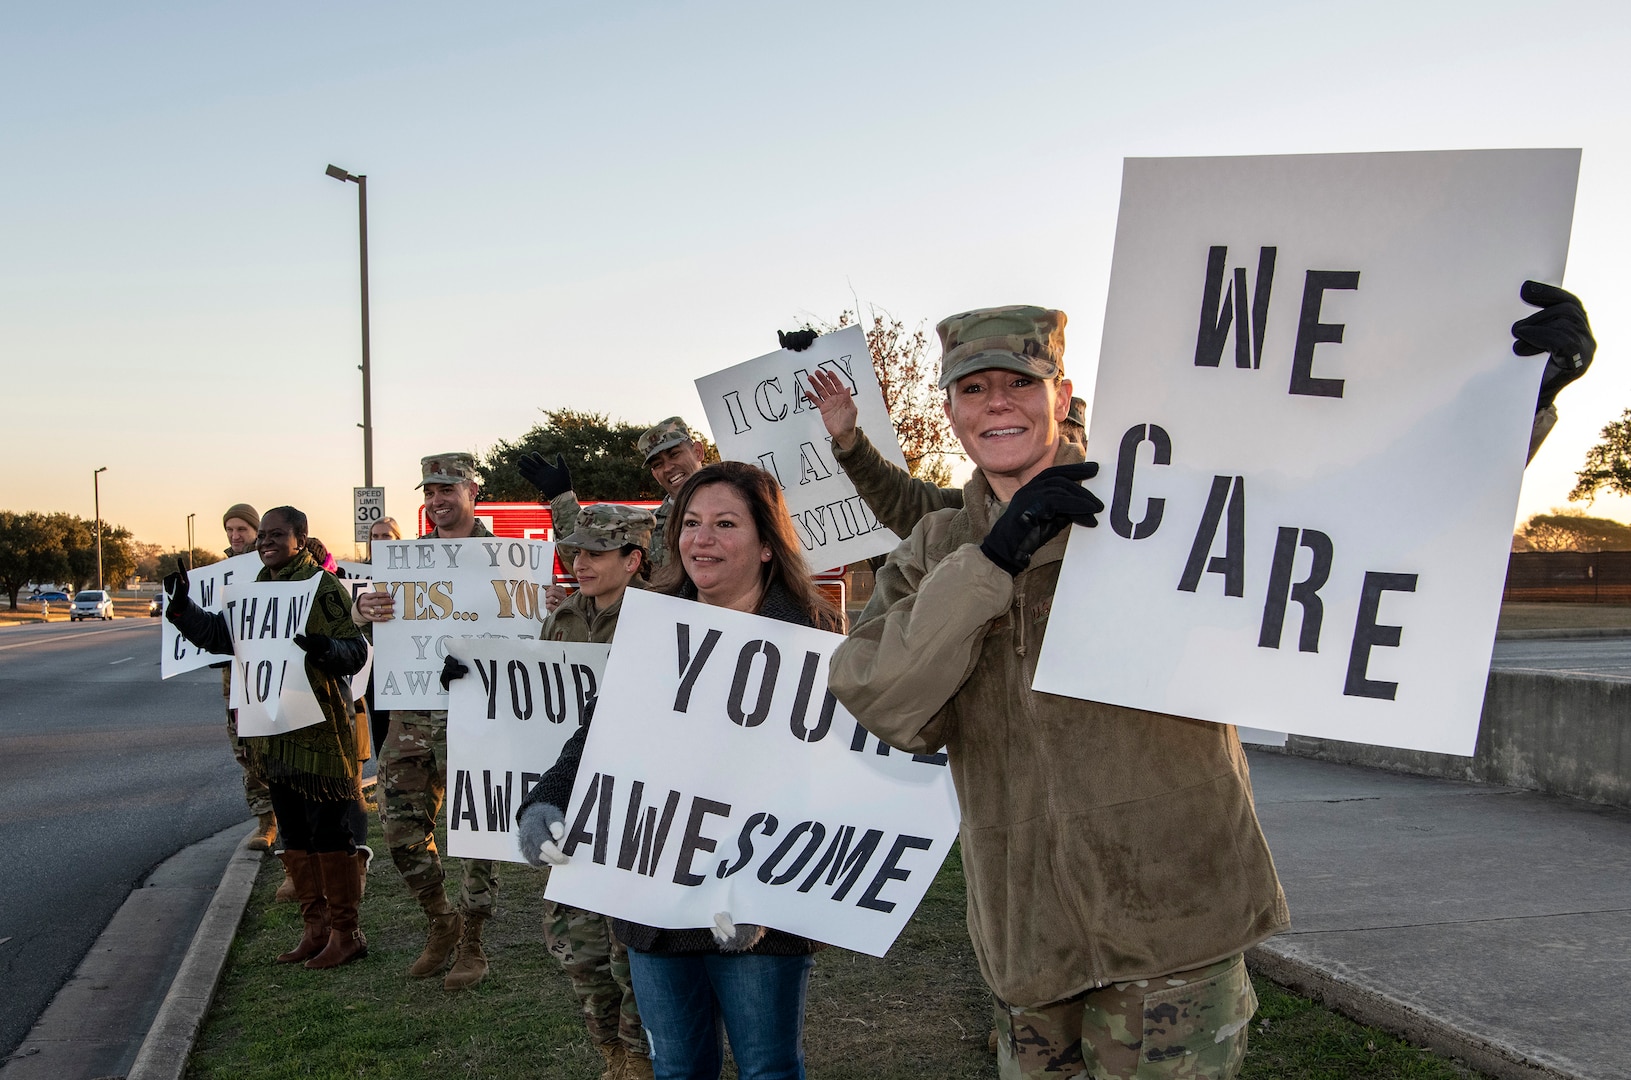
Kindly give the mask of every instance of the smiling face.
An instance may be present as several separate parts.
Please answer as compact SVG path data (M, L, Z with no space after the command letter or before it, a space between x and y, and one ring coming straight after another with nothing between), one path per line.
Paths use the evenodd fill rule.
M427 515L440 536L451 538L470 537L474 527L474 507L476 499L476 486L468 480L455 483L426 482L422 488Z
M678 544L682 565L703 603L753 611L761 589L764 564L771 560L771 548L761 540L746 499L729 483L712 483L695 491L685 509Z
M624 556L618 549L595 551L578 548L573 559L573 575L577 579L580 591L603 607L615 603L639 571L641 555L636 551Z
M1067 414L1071 395L1070 380L1052 381L1002 369L988 369L959 378L950 388L945 410L953 429L974 464L979 467L999 499L1009 500L1018 488L1053 463L1060 425Z
M242 554L255 548L256 544L256 530L241 518L230 518L225 523L225 530L229 546L233 554Z
M703 449L700 442L693 441L675 445L653 455L648 463L655 479L668 495L674 495L688 478L703 467Z
M268 512L262 520L255 545L265 567L273 571L280 569L304 550L304 537L299 537L290 524L283 516L274 512Z

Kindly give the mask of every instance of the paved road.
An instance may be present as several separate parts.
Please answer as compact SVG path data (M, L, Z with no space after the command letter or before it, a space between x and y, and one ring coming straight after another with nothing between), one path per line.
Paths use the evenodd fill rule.
M1613 638L1522 640L1497 640L1491 666L1497 669L1526 669L1623 678L1631 678L1631 637Z
M0 854L5 864L0 890L0 1057L12 1052L126 897L151 869L184 847L248 818L237 767L226 748L219 672L204 669L160 684L157 619L117 619L111 622L37 624L0 629Z

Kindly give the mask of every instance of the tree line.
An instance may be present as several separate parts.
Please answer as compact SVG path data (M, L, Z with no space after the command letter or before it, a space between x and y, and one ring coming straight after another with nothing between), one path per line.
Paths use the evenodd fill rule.
M9 594L11 610L16 610L20 591L26 583L54 583L78 589L95 584L97 577L96 523L65 513L13 512L0 509L0 587ZM104 522L101 532L103 582L110 587L121 586L136 571L136 559L129 530Z

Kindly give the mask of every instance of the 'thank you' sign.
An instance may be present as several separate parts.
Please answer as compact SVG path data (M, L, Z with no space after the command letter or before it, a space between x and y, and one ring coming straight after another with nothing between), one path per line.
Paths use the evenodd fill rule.
M1126 161L1088 454L1104 466L1093 486L1109 505L1097 528L1073 530L1034 684L1042 691L1221 722L1426 751L1472 753L1543 357L1515 358L1508 327L1532 310L1517 298L1524 279L1562 280L1580 155L1572 149Z

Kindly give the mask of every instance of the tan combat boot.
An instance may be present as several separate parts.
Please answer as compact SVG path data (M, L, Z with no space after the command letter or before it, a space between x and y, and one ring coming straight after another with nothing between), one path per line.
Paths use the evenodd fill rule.
M622 1080L626 1075L626 1064L627 1054L626 1049L620 1041L615 1040L609 1043L597 1044L597 1048L604 1060L605 1066L599 1080Z
M292 902L298 899L298 893L293 879L289 874L286 866L284 879L278 888L274 896L274 903Z
M272 812L265 812L257 815L257 825L255 829L246 840L245 847L250 850L267 851L271 849L276 838L277 832L277 826L275 816Z
M459 941L457 959L444 980L444 990L460 990L473 987L481 982L488 972L489 964L481 944L481 928L487 916L471 913L465 917L462 937Z
M453 909L444 896L439 906L443 911L426 910L429 922L426 942L422 951L407 971L408 975L414 978L426 978L439 973L446 964L461 936L464 924L463 917Z
M648 1056L629 1050L625 1050L623 1078L627 1080L655 1080L651 1061Z

